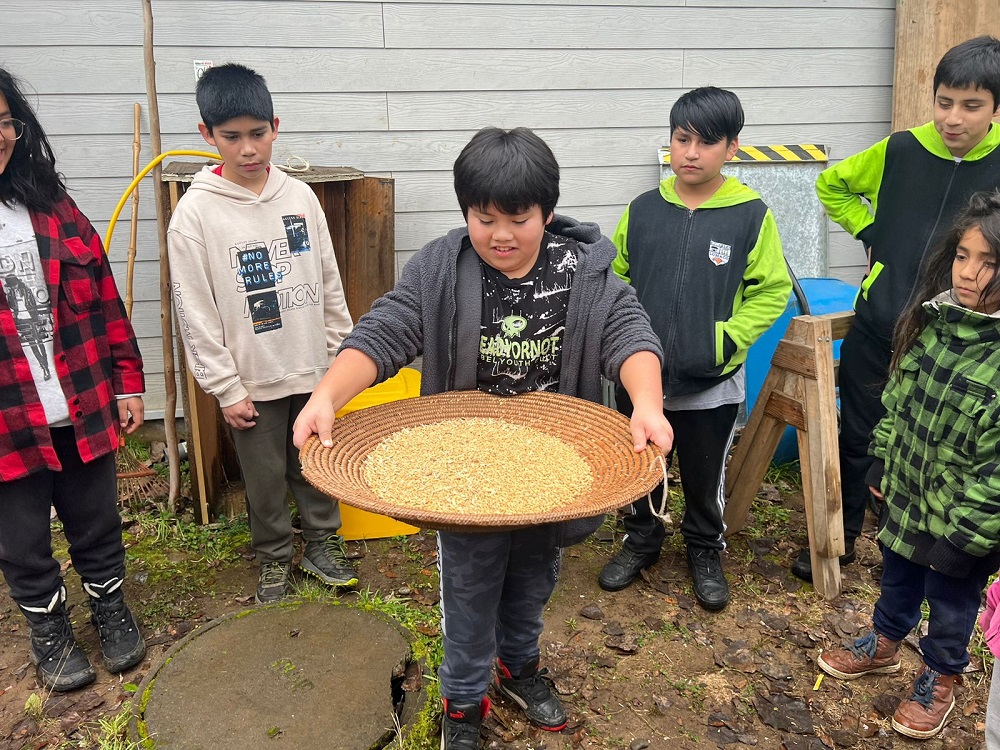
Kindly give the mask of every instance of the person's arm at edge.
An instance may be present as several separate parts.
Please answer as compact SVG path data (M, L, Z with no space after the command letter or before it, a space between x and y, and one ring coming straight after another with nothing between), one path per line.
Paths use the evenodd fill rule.
M336 412L344 406L353 398L374 383L378 375L378 366L371 357L357 349L345 348L340 351L296 419L293 426L293 443L296 448L301 448L310 435L317 434L325 447L332 447L331 434Z
M865 481L873 495L879 500L883 500L882 486L885 470L890 433L895 419L895 412L898 404L899 382L895 372L889 374L889 380L883 390L881 401L886 413L879 421L873 430L869 453L873 458L873 462L866 474Z
M222 411L231 406L246 418L252 418L253 414L245 404L251 400L240 378L232 352L224 343L223 325L210 280L210 273L207 267L207 252L203 241L172 226L168 231L168 254L174 287L172 292L174 312L181 329L177 348L183 348L189 370L193 372L203 370L205 376L195 379L202 390L216 398Z
M785 260L776 221L769 208L760 229L755 245L748 255L748 262L744 277L742 306L723 325L723 331L735 347L735 352L726 352L727 361L737 351L748 349L781 315L786 309L792 289L792 283Z
M878 192L882 181L888 137L865 150L846 158L837 164L824 170L817 179L816 192L830 219L839 225L853 236L869 245L864 235L865 230L874 222L874 213L877 209ZM871 204L870 211L863 198Z
M133 329L127 315L124 304L115 284L110 266L100 238L91 223L70 198L76 221L78 234L83 242L94 254L97 261L95 281L98 287L112 361L112 386L116 394L116 407L120 426L128 435L134 432L144 423L144 405L142 394L145 389L142 359Z
M639 351L628 357L622 364L619 375L622 385L628 393L633 405L633 410L630 425L636 452L645 450L647 443L652 442L664 455L671 449L673 441L673 430L663 413L660 359L651 351Z

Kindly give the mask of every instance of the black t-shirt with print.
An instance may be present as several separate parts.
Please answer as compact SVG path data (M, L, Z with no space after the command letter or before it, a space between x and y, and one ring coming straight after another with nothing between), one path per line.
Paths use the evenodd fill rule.
M556 391L558 387L562 348L569 294L578 258L578 246L576 241L544 232L538 261L527 275L519 279L511 279L481 260L483 288L481 331L477 377L480 390L497 395L507 395L535 391Z

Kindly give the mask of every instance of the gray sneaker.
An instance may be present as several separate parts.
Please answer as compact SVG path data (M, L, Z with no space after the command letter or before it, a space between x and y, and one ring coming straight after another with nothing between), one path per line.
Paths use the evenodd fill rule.
M303 571L316 577L326 584L341 588L352 588L357 586L359 582L358 574L347 557L344 541L341 536L334 534L321 541L312 541L307 543L299 566Z
M256 590L255 601L259 604L266 604L282 600L287 596L290 584L291 564L274 561L261 563L258 585Z

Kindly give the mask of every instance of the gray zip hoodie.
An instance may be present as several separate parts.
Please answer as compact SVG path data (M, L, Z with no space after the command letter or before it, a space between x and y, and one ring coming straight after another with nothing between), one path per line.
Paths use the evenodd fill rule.
M482 302L481 276L473 249L461 252L469 231L463 226L426 245L407 264L394 289L375 302L342 346L360 350L373 359L378 367L378 383L390 377L423 353L421 394L426 395L452 390L474 389ZM638 351L652 351L662 361L662 347L632 289L611 272L611 263L617 252L610 240L600 234L598 225L556 215L548 227L549 232L578 241L580 251L568 305L558 392L600 403L602 395L601 374L617 383L623 362Z
M363 316L342 346L364 352L378 364L378 383L390 377L417 356L423 354L421 394L428 395L446 391L475 389L482 301L482 275L475 251L467 247L468 228L461 227L426 245L407 264L394 289L374 303L370 312ZM662 361L661 345L633 289L614 274L610 265L617 252L610 240L600 234L599 226L556 215L547 231L578 241L580 251L569 297L558 392L600 403L602 398L601 374L618 383L621 365L636 352L651 351ZM601 525L604 515L556 523L555 538L561 548L581 542Z

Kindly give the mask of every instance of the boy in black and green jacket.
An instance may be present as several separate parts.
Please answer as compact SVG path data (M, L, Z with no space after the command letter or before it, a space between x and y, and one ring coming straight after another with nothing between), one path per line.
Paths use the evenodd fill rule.
M750 346L784 311L792 288L773 215L755 191L720 173L724 163L735 155L745 115L734 93L709 86L685 93L670 112L671 144L670 163L675 175L630 203L612 238L619 251L612 268L633 287L666 351L662 373L665 415L672 425L686 507L681 525L697 601L706 610L720 610L728 603L729 591L720 560L723 543L724 468L740 404L746 396L742 366ZM641 570L656 563L666 531L645 499L632 504L624 520L627 533L622 550L601 571L598 583L607 591L628 587ZM628 415L632 408L626 394L619 388L616 395L619 410ZM663 486L653 492L652 505L662 505Z
M855 539L860 535L869 494L864 478L871 464L869 449L872 431L885 412L880 399L887 378L893 325L911 296L924 255L940 240L973 193L1000 188L1000 125L990 122L1000 111L1000 40L985 35L959 44L944 55L934 71L934 121L893 135L821 172L815 189L830 218L864 243L868 257L868 270L855 304L856 315L853 326L841 345L839 376L841 407L840 453L846 550L841 565L855 561ZM812 580L810 549L803 550L791 571L804 580Z

